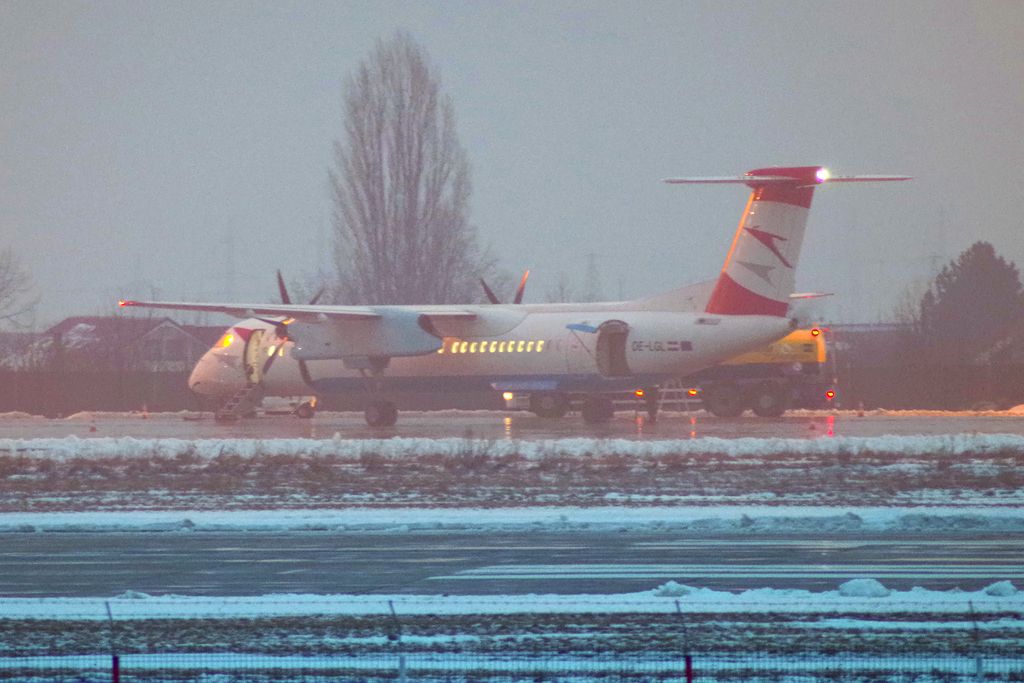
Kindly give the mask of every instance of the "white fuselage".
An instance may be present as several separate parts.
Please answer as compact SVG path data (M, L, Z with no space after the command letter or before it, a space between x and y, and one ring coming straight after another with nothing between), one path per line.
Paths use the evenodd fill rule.
M638 310L635 303L580 305L505 305L473 307L476 319L435 322L439 348L425 355L391 358L379 373L368 370L365 364L337 359L307 361L305 378L291 342L277 338L274 325L255 319L246 320L230 329L255 332L236 335L232 344L213 348L200 360L190 379L190 386L198 393L215 396L229 395L250 382L261 382L265 394L286 396L364 391L449 391L494 390L587 392L618 391L657 384L671 378L684 376L785 336L793 327L788 319L775 316L735 316L688 312Z

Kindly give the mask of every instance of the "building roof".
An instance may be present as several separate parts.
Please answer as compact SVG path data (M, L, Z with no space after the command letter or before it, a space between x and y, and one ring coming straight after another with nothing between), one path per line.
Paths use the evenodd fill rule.
M180 325L181 328L202 342L206 347L212 347L220 338L229 327L222 325L215 326L201 325Z
M143 337L154 329L166 323L178 326L174 321L166 317L139 318L116 316L73 316L63 320L46 330L42 336L52 337L56 334L60 334L64 343L73 347L78 342L88 343L102 339L134 340Z

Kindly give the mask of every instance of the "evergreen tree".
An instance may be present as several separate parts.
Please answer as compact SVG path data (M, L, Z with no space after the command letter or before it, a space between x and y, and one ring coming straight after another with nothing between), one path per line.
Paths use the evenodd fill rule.
M942 269L921 299L919 324L931 361L942 363L968 363L980 352L990 347L1017 325L1024 310L1024 298L1019 274L1015 265L998 256L990 243L981 241L975 243Z

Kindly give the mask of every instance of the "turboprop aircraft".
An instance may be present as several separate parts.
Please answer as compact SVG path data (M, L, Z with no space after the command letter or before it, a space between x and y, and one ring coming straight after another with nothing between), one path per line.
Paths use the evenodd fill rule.
M393 394L403 391L460 391L485 390L527 392L538 398L538 414L562 414L571 395L584 395L582 415L590 423L610 420L613 410L608 394L643 387L655 387L781 338L799 324L791 311L795 274L814 190L825 183L906 180L906 176L833 176L822 166L761 168L736 177L668 178L665 182L675 184L747 184L752 190L717 281L684 287L634 301L573 304L414 305L378 306L164 302L121 300L120 306L227 313L246 320L231 328L198 363L190 378L190 387L198 393L234 402L261 391L273 395L324 394L361 391L366 395L365 420L372 426L392 426L398 418Z

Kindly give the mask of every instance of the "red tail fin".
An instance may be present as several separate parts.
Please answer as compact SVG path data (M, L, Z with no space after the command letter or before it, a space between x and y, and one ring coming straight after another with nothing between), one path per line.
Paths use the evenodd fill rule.
M667 179L671 183L743 183L749 185L752 190L721 273L706 307L707 313L786 316L789 305L789 295L794 292L795 274L814 190L821 183L878 180L906 180L906 176L870 176L833 178L823 166L765 168L751 171L738 178L691 178Z

